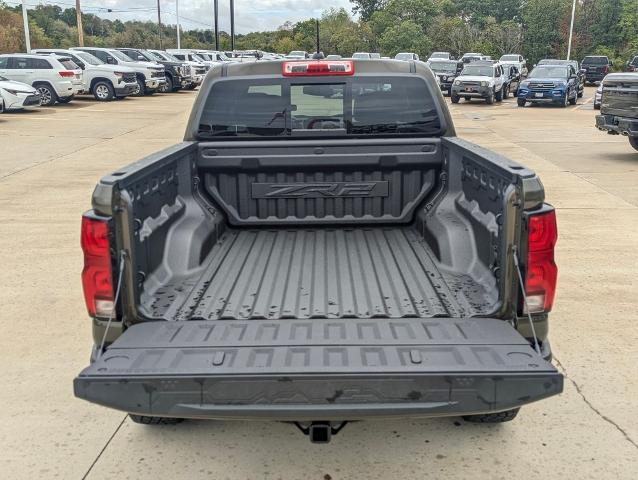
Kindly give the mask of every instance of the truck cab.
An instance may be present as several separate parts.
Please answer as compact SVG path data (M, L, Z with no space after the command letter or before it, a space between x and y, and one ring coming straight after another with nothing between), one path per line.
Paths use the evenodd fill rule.
M457 137L449 112L431 70L422 62L386 60L289 60L224 65L209 71L191 112L183 142L120 169L99 181L82 222L83 288L94 335L92 362L73 382L76 396L129 413L134 421L147 424L170 423L186 418L272 420L292 422L314 442L328 442L348 421L382 417L462 416L470 422L512 421L521 406L562 392L563 376L550 364L551 350L547 334L548 316L553 304L557 271L552 254L557 236L554 209L544 201L543 186L534 171Z

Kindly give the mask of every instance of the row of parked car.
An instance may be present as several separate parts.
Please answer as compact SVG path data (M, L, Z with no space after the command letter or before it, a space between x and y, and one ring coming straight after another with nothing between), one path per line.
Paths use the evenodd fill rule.
M264 57L263 52L231 52L231 57L224 52L204 50L163 50L123 48L75 47L70 49L35 49L30 53L0 54L0 110L12 110L70 102L78 95L92 95L97 101L108 101L128 96L152 95L156 92L168 93L183 89L195 89L202 82L205 75L211 67L222 62L234 62L255 61Z

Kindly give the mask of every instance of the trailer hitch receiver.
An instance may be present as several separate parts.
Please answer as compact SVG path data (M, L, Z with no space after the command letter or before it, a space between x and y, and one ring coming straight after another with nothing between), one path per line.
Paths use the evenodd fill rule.
M322 444L329 443L333 435L335 435L341 431L348 422L347 421L336 423L328 421L314 421L305 425L299 422L294 422L295 426L304 434L310 438L311 443L318 443Z

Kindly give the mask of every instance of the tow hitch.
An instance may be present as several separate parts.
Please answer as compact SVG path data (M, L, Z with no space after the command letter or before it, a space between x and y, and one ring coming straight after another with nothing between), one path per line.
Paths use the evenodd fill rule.
M329 443L333 435L337 434L345 427L348 422L346 421L341 422L319 421L314 421L306 425L299 422L293 422L296 427L304 434L310 438L311 443Z

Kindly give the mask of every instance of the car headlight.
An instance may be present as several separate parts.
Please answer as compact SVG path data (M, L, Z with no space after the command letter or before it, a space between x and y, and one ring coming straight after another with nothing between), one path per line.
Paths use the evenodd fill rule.
M119 77L123 77L124 76L124 72L118 72L117 71L113 72L114 75Z
M488 86L488 82L484 81L483 81L479 84L483 87L487 87Z
M461 83L459 80L456 80L454 83L454 85L458 86L462 84Z

